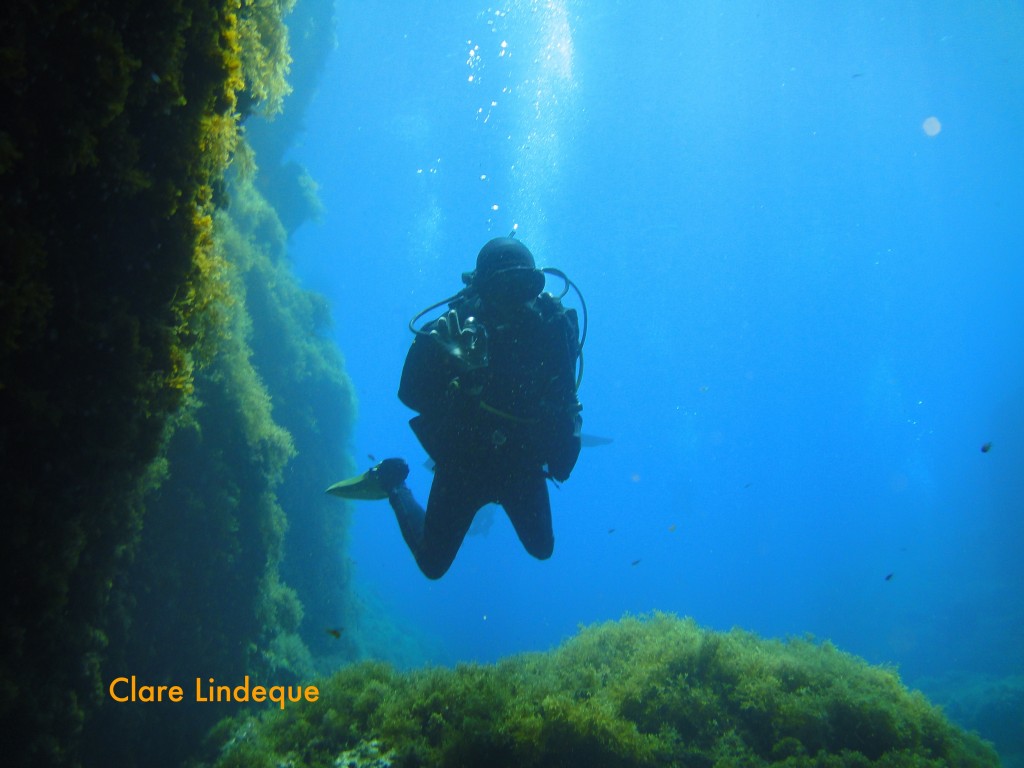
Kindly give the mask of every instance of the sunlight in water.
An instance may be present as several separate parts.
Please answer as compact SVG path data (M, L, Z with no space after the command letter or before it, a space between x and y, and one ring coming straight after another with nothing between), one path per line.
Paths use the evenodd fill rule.
M487 28L487 34L468 37L465 41L467 80L470 87L482 90L475 117L481 125L500 124L501 141L507 143L510 154L504 169L493 168L489 176L506 177L515 194L500 207L524 218L536 242L545 218L544 205L555 196L563 163L561 157L571 138L574 65L571 0L510 0L506 5L485 9L479 18Z
M573 58L574 50L572 34L566 3L562 0L558 2L550 0L542 3L538 2L533 3L535 11L541 6L542 20L542 39L545 45L544 54L546 68L550 69L553 75L567 83L571 83L573 76Z
M542 250L547 207L558 197L565 160L564 154L570 146L572 138L574 98L574 46L568 0L534 0L528 4L530 18L520 18L522 33L533 30L531 36L536 46L524 85L524 98L532 98L532 118L525 118L525 140L518 146L514 176L517 180L517 199L513 201L537 246Z

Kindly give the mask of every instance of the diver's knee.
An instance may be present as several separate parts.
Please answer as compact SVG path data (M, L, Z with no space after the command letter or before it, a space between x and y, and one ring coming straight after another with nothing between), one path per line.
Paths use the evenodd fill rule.
M553 537L543 542L533 544L533 545L528 548L528 552L535 558L539 560L547 560L552 556L553 552L554 542Z
M424 559L416 561L422 573L429 579L434 580L438 580L446 574L450 567L452 561L439 561Z

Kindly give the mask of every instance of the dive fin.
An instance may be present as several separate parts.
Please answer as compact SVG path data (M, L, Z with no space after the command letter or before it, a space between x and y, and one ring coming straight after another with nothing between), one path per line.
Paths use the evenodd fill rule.
M382 488L377 478L370 471L357 476L337 482L326 489L326 493L343 498L366 500L376 500L388 498L388 494Z

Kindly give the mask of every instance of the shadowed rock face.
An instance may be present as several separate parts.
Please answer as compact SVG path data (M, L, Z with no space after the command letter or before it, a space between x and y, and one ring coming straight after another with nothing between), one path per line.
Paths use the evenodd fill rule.
M0 539L5 629L0 634L0 714L10 732L20 734L11 760L24 765L74 765L83 739L114 763L101 734L112 713L104 685L130 662L158 659L170 669L201 648L224 653L206 660L233 670L251 664L299 666L305 649L296 632L303 613L297 596L277 578L287 513L276 498L288 458L307 445L271 418L272 391L258 383L248 330L229 346L226 332L247 326L245 279L260 269L247 254L230 264L216 222L230 198L224 173L238 145L239 114L281 102L288 85L272 79L288 69L260 56L288 56L281 2L227 3L210 0L39 4L15 0L0 23L4 65L0 70L0 233L5 249L0 269L0 458L5 469L5 533ZM294 357L319 360L311 386L352 401L339 359L310 342L317 304L284 275L271 322L297 330ZM188 608L205 555L207 563L254 562L220 583L205 595L211 624ZM160 714L137 711L118 723L123 750L148 741L147 724ZM197 423L245 438L225 446L195 437ZM205 487L187 476L189 466L202 466L223 484ZM185 486L189 505L164 519L160 502L181 498ZM352 408L341 406L335 438L342 446ZM202 461L210 450L220 450L220 462ZM336 449L322 460L340 461ZM158 536L164 524L175 536Z

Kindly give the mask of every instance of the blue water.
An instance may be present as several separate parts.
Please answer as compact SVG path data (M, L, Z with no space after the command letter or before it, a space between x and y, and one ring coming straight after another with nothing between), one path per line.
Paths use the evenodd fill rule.
M449 574L436 583L420 575L385 502L357 502L351 508L351 552L361 592L422 644L423 660L448 664L552 647L585 624L653 610L674 611L721 630L737 626L770 636L814 634L875 662L894 662L910 677L960 670L1005 674L1024 671L1024 321L1024 9L1019 2L896 4L891 3L519 1L498 5L446 2L340 3L337 46L294 153L319 183L324 219L297 231L290 248L303 281L332 301L336 336L359 398L359 419L352 451L359 465L397 454L414 465L409 484L424 503L431 478L396 394L412 314L456 291L484 241L516 229L541 264L564 269L583 289L591 316L581 397L587 433L614 438L608 446L585 449L570 480L552 493L556 542L554 558L542 563L527 556L500 510L486 534L468 537Z

